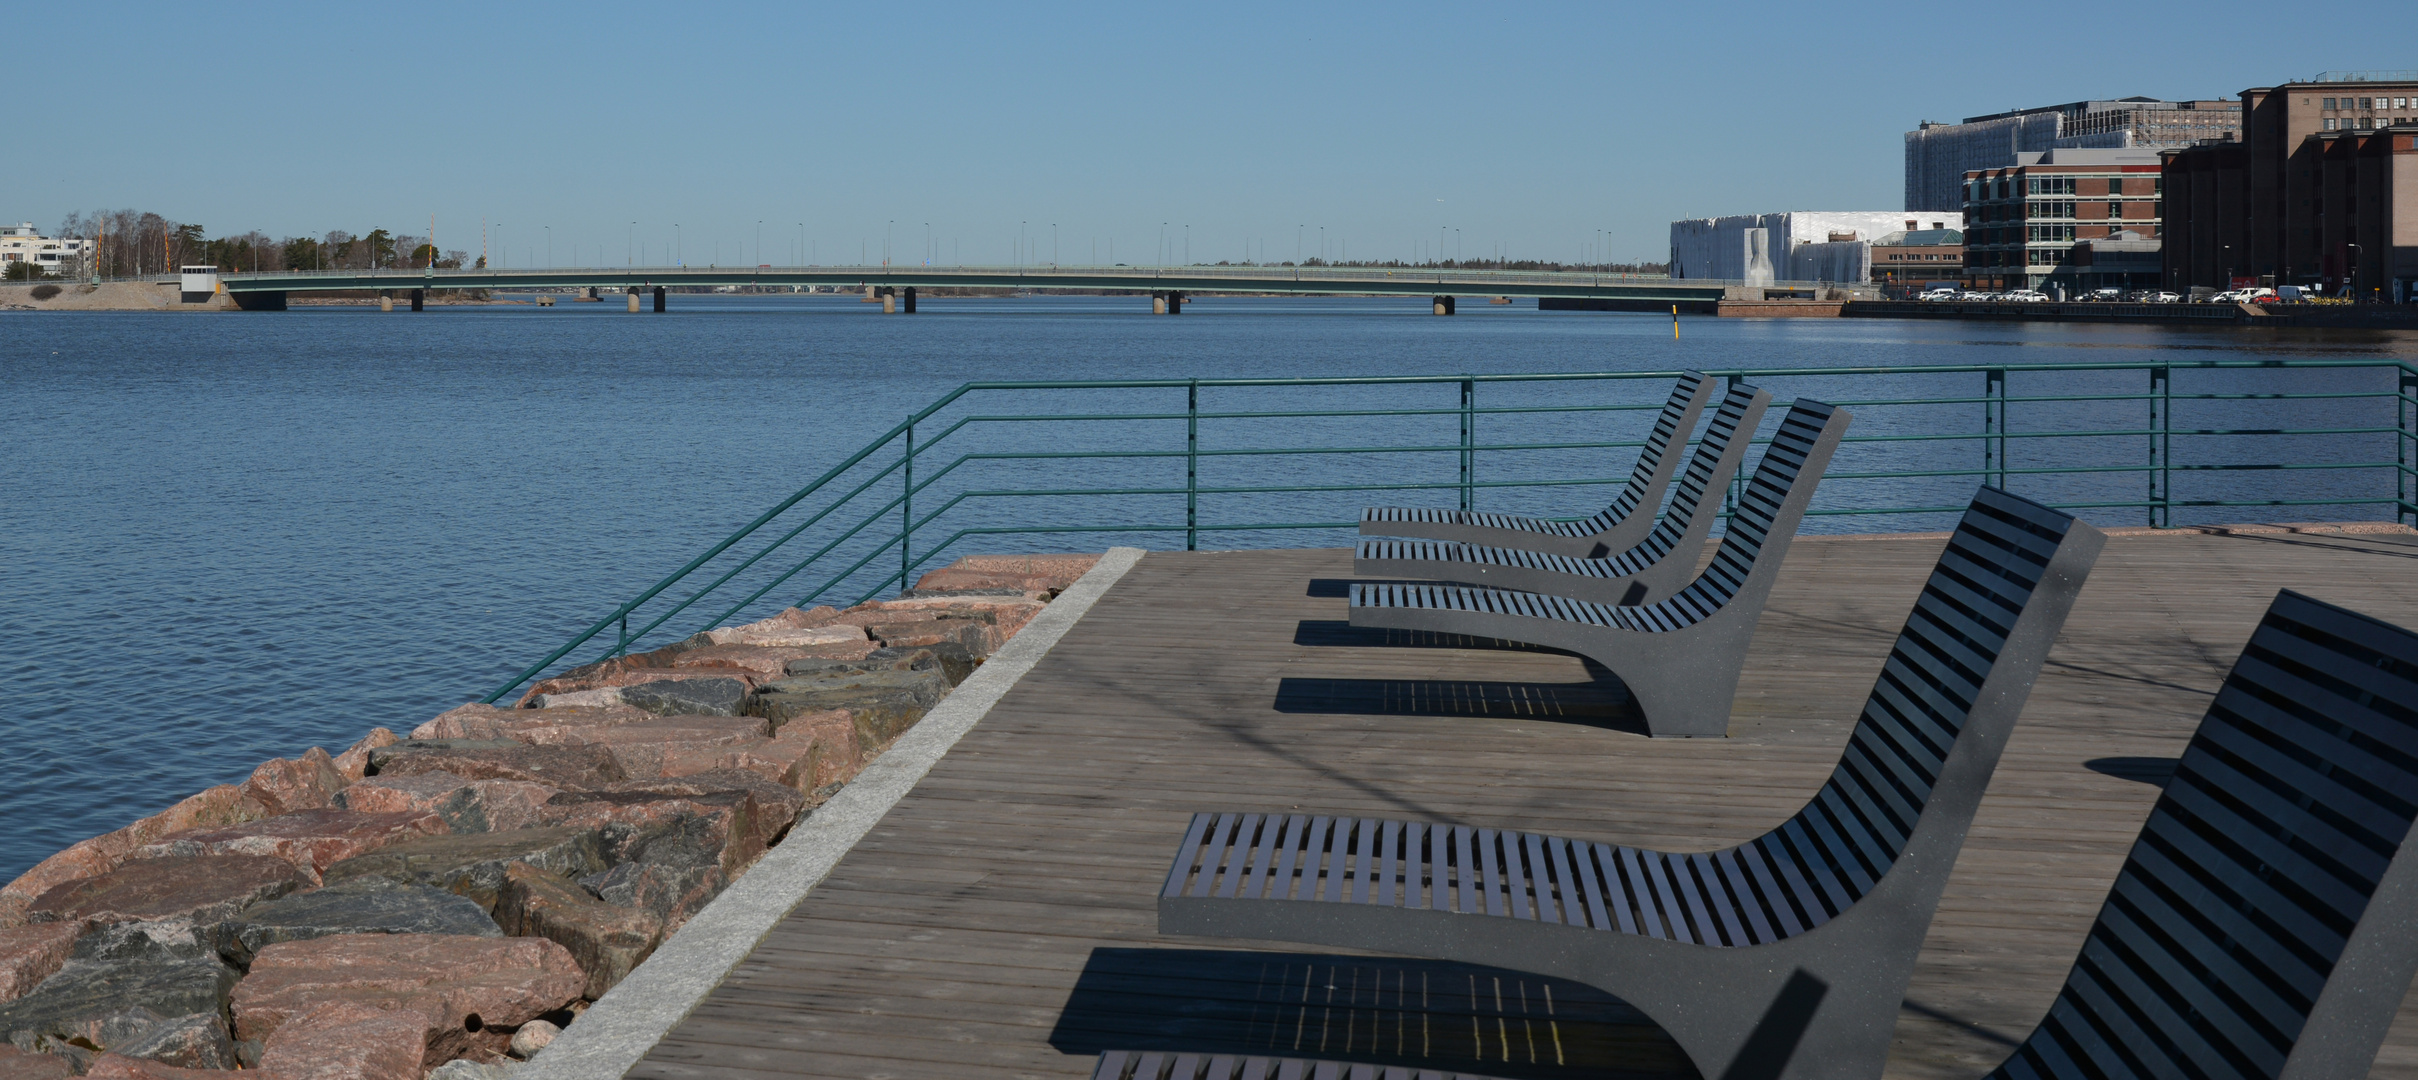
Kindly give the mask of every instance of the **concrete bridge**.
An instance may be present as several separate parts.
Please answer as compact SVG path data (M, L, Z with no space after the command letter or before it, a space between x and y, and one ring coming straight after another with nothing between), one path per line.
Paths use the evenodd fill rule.
M918 289L944 287L1038 290L1130 290L1152 294L1155 312L1178 314L1188 293L1428 296L1435 314L1453 314L1456 296L1524 297L1591 302L1628 309L1659 309L1666 304L1707 311L1721 299L1763 299L1768 287L1712 280L1676 280L1661 276L1558 272L1362 267L1191 266L886 266L782 267L777 266L518 269L289 271L221 275L223 288L246 310L282 310L291 293L363 290L409 292L416 310L428 289L628 291L633 312L643 292L652 292L656 310L663 310L666 288L734 286L823 286L865 290L885 299L885 310L914 312Z

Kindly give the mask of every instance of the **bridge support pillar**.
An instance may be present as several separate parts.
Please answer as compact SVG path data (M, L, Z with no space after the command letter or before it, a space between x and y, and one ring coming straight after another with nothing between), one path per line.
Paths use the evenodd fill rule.
M600 301L600 296L599 287L591 286L586 289L586 299L593 301Z
M869 302L877 298L878 293L876 287L872 285L866 285L864 293L864 300Z
M896 314L898 309L898 297L892 292L883 289L880 295L883 314Z
M639 293L636 288L632 288L627 291L626 309L628 313L638 313L641 309L641 302Z
M391 313L394 309L394 304L393 297L389 294L382 292L379 297L379 305L382 313Z
M918 296L916 287L910 286L902 289L903 313L913 314L917 312L917 306Z
M1446 316L1455 314L1455 296L1438 296L1433 298L1432 307L1432 314L1439 316Z
M1170 291L1168 295L1167 314L1180 316L1185 299L1185 294L1180 291Z
M1167 295L1162 292L1153 292L1152 297L1152 314L1157 315L1164 315L1168 312Z
M426 289L412 289L410 295L410 307L413 312L422 312L424 308Z
M664 312L666 308L666 289L662 286L654 286L653 291L653 310L658 313Z

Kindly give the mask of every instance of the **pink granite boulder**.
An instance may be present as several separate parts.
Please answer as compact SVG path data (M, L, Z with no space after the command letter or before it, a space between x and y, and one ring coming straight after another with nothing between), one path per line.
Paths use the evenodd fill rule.
M314 883L317 878L288 860L268 855L221 854L202 856L171 855L131 860L105 873L56 886L32 900L28 911L39 922L87 921L109 923L180 919L202 924L221 922L254 903L282 896Z
M770 738L770 722L758 717L684 716L652 717L619 725L529 729L521 734L534 744L550 746L601 746L612 754L626 777L634 779L663 775L666 757L677 752L730 748Z
M759 680L780 678L789 662L808 659L859 659L880 646L866 637L861 627L851 626L830 628L849 631L849 638L827 644L790 646L769 646L750 644L736 644L707 646L682 654L675 662L675 671L742 673ZM562 699L549 696L548 703Z
M331 1005L351 1004L414 1015L425 1033L423 1061L432 1065L495 1041L488 1028L510 1029L578 999L587 981L570 953L552 941L533 937L498 938L443 934L347 934L273 944L261 950L231 999L237 1039L264 1039L274 1046L281 1029Z
M863 757L851 713L836 709L790 717L774 737L730 746L674 749L665 753L661 776L684 777L717 770L736 769L754 773L812 797L819 789L851 779L863 767Z
M166 835L191 829L243 823L269 816L266 808L235 785L219 785L181 801L166 810L114 831L79 842L45 859L0 890L0 902L25 903L59 885L104 874L133 856L136 850Z
M227 1071L174 1066L162 1062L114 1053L105 1053L98 1057L84 1075L89 1080L224 1080ZM0 1079L15 1076L7 1071L4 1065L0 1065Z
M314 1008L285 1022L265 1042L258 1070L273 1080L419 1080L432 1064L430 1046L444 1021L436 1010L415 1002L396 1005L381 1002L337 1001Z
M628 778L613 755L603 747L583 745L541 747L524 744L492 746L424 746L408 742L381 751L373 758L378 777L444 772L469 780L509 780L540 784L563 790L578 790L601 786Z
M444 819L451 833L472 833L530 828L540 824L540 807L559 790L543 784L505 780L469 780L441 770L425 773L381 774L349 787L338 799L343 808L366 813L433 813Z
M450 710L414 729L411 737L416 740L436 739L527 740L519 733L532 728L547 728L609 725L647 718L650 714L618 703L618 695L614 695L608 707L563 707L536 709L517 709L472 703Z
M0 1003L15 1000L57 971L87 927L82 920L40 923L0 931Z
M64 1057L27 1051L5 1043L0 1043L0 1080L68 1080L76 1075L73 1065Z
M300 810L326 808L348 782L324 749L314 747L298 759L273 759L260 765L241 787L245 795L260 803L272 816Z
M231 855L264 855L284 859L305 872L315 885L326 868L335 862L366 853L396 841L450 832L445 820L432 812L365 813L334 807L300 811L249 823L177 833L140 848L139 857Z

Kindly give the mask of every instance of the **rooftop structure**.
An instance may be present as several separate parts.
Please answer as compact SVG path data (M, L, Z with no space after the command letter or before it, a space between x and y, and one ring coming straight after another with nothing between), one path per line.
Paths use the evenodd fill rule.
M1967 172L2015 166L2017 154L2067 148L2152 148L2187 145L2201 139L2237 136L2241 128L2240 104L2222 100L2172 101L2141 97L2110 100L2092 100L1970 117L1957 124L1925 122L1905 136L1905 207L1909 210L1948 210L1962 206L1960 189Z

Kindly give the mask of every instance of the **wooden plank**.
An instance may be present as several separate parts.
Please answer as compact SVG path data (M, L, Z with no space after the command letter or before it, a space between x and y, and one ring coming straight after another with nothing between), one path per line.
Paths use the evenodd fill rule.
M1152 554L1134 569L631 1076L668 1080L710 1077L1083 1077L1108 1041L1162 1048L1264 990L1231 972L1238 956L1300 966L1309 954L1275 944L1159 936L1155 896L1193 810L1404 818L1529 831L1678 852L1713 850L1753 838L1795 812L1823 781L1941 544L1934 539L1806 540L1794 545L1746 664L1728 740L1647 740L1618 722L1619 685L1571 654L1354 631L1344 624L1348 550ZM2405 536L2187 537L2113 539L2050 659L1969 836L1909 987L1887 1075L1922 1080L1979 1077L2045 1012L2156 794L2160 763L2175 757L2275 589L2288 586L2399 623L2418 625L2418 545ZM1632 1022L1587 1047L1587 1067L1538 1065L1504 1075L1686 1075L1666 1039ZM2374 1074L2418 1080L2418 1008L2406 1002ZM1332 954L1330 969L1423 962Z

